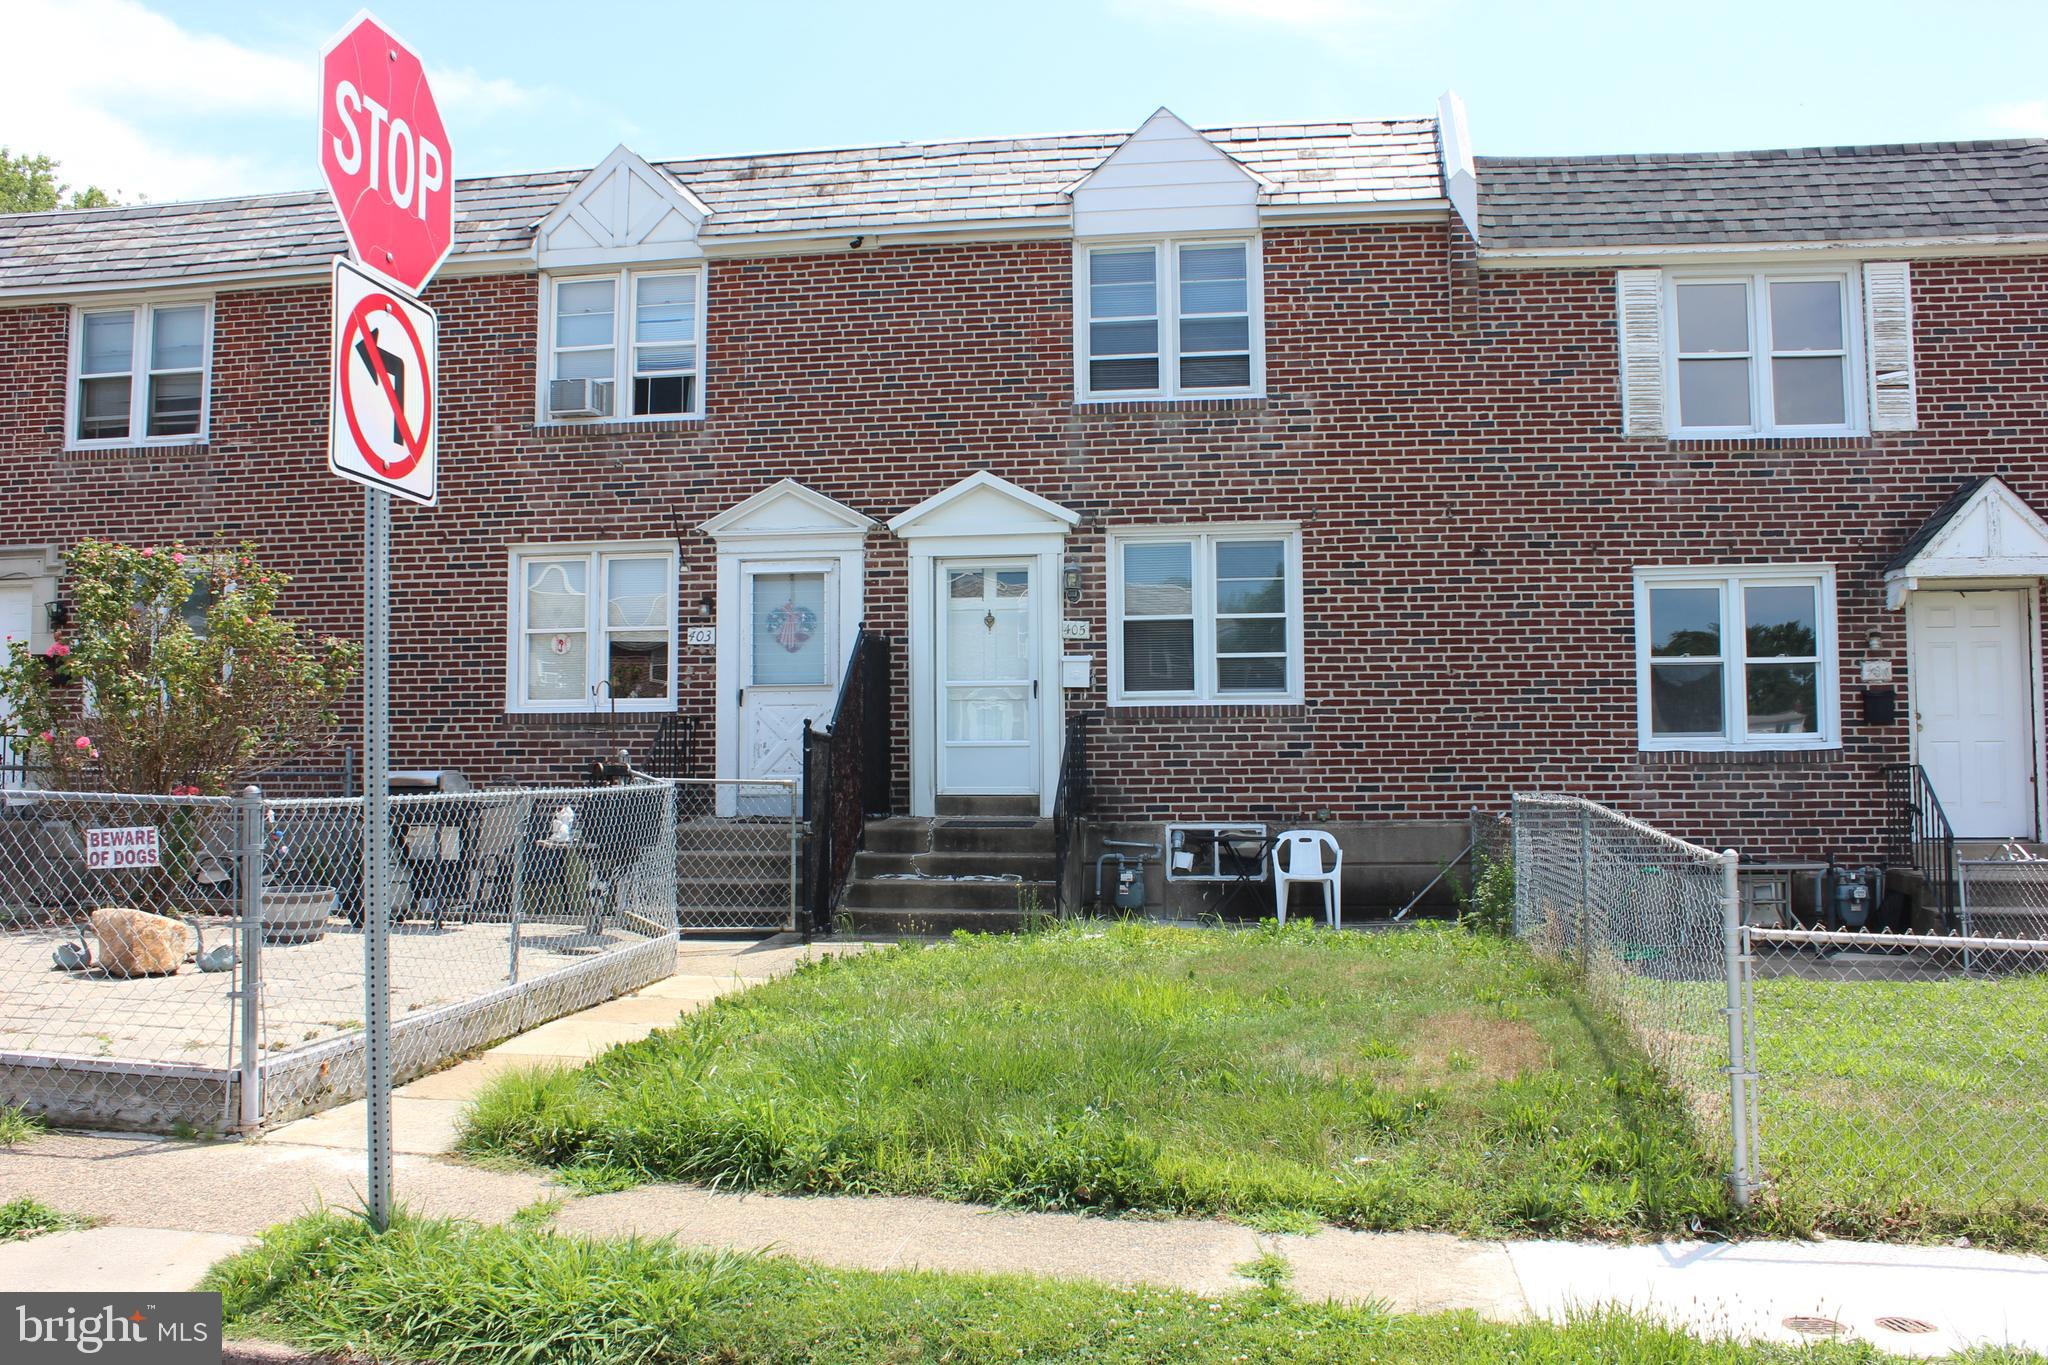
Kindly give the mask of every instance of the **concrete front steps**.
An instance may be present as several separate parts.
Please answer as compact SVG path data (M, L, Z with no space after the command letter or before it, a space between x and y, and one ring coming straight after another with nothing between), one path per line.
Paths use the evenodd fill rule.
M885 817L867 821L863 850L857 855L839 907L838 923L845 932L896 934L943 934L959 929L988 932L1016 931L1034 909L1041 914L1052 913L1057 872L1052 821L1035 816L1035 803L1014 814L998 799L986 799L934 817Z

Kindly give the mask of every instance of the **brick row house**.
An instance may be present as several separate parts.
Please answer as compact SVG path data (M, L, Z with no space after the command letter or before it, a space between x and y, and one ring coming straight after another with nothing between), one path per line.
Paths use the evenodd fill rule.
M965 813L1052 816L1076 717L1084 719L1092 836L1162 843L1148 899L1182 913L1218 902L1230 849L1213 828L1331 827L1348 850L1347 909L1397 906L1464 843L1468 817L1527 789L1581 792L1689 837L1775 859L1884 857L1902 815L1900 778L1917 764L1960 838L2034 840L2043 827L2041 613L2048 509L2048 143L2014 141L1673 156L1476 159L1450 97L1433 118L1196 130L1163 109L1134 131L651 162L622 147L593 169L462 181L456 250L427 296L442 316L441 503L395 514L395 762L493 781L560 780L620 746L702 777L798 778L805 721L827 725L863 629L883 663L867 691L892 737L881 803L906 823ZM325 472L329 260L342 243L324 196L299 194L0 218L0 629L47 643L61 548L85 534L142 542L248 539L293 578L290 609L321 632L360 628L361 493Z

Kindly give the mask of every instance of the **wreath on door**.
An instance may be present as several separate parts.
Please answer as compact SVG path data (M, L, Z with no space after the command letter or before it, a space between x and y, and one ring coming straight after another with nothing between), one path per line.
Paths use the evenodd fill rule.
M818 625L818 618L815 612L791 601L770 611L764 623L772 639L790 653L795 654L811 639Z

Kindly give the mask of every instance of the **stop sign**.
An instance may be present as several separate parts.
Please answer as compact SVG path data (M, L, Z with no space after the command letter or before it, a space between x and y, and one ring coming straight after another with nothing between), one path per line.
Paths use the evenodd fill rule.
M365 12L327 47L322 62L320 161L356 260L407 290L420 292L448 254L453 240L453 172L447 135L419 57Z

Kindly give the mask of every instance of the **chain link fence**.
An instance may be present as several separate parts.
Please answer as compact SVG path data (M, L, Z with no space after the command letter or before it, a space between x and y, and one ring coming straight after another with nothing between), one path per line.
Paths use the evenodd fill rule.
M1709 1149L1724 1159L1739 1204L1763 1190L1795 1224L1869 1233L1908 1228L1931 1234L1990 1224L2037 1228L2048 1220L2048 861L2014 855L1961 863L1959 933L1867 931L1856 907L1874 905L1844 876L1843 914L1828 912L1836 888L1825 880L1812 922L1794 919L1776 899L1745 924L1736 856L1692 845L1592 803L1562 796L1524 796L1512 804L1517 932L1536 951L1573 971L1589 997L1624 1022L1636 1043L1688 1098Z
M1778 1200L1819 1222L1856 1229L1906 1224L1937 1231L1987 1217L2040 1222L2048 1208L2048 861L2019 858L1960 863L1959 933L1878 933L1840 927L1755 925L1746 929L1747 1022L1759 1058L1760 1168Z
M62 1122L119 1128L220 1130L279 1121L363 1094L362 801L358 799L150 797L12 790L0 795L0 1097ZM750 787L788 785L636 780L613 786L507 789L391 798L391 1009L395 1076L402 1081L470 1050L672 974L683 928L782 929L794 922L798 829L791 818L745 815Z
M1511 811L1515 886L1515 932L1540 955L1567 966L1592 1001L1621 1021L1638 1047L1684 1095L1704 1145L1725 1163L1738 1199L1747 1200L1755 1117L1747 1104L1748 1045L1740 1030L1740 1016L1730 1011L1740 984L1728 968L1738 950L1733 856L1688 843L1589 801L1565 796L1516 796Z

